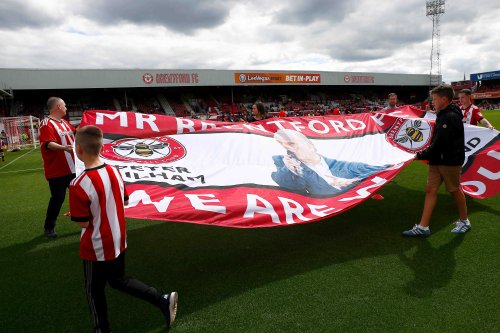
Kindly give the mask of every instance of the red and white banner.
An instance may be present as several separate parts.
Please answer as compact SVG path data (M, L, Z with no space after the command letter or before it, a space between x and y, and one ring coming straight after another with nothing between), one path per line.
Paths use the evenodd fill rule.
M133 218L174 221L245 228L281 226L315 221L338 214L366 200L393 178L414 158L414 154L427 146L431 138L433 122L432 117L422 118L426 113L415 108L405 107L383 113L343 116L269 119L249 124L205 121L136 113L105 111L86 111L80 125L96 125L104 131L105 143L101 157L104 162L117 166L126 182L130 197L126 215ZM500 152L498 132L475 127L467 128L466 133L467 160L464 166L464 188L469 195L486 198L500 192L498 158Z

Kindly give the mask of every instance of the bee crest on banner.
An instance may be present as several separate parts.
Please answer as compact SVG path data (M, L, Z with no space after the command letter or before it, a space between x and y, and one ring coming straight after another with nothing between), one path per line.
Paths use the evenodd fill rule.
M430 123L422 119L406 119L398 118L391 127L386 136L387 141L399 148L411 153L415 153L425 149L430 140L432 133L432 127Z
M151 164L170 163L182 159L186 154L186 148L178 141L167 136L161 136L163 137L147 138L131 138L121 139L110 143L104 144L101 155L104 158L117 161L123 161L147 164Z

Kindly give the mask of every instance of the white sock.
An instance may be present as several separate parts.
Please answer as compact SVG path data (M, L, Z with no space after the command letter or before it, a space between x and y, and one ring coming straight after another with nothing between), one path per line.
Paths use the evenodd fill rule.
M427 231L428 229L429 231L429 227L424 227L419 224L418 227L419 229Z
M460 219L460 221L468 225L470 224L470 221L468 219L468 218L464 220L462 219Z

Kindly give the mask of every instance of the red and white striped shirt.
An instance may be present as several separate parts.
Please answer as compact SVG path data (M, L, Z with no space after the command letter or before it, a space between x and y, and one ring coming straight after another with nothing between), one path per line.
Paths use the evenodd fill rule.
M58 121L49 117L42 120L40 127L40 140L42 157L44 162L44 172L47 179L65 176L75 173L75 160L73 152L51 150L46 147L51 141L61 145L72 145L75 139L74 135L75 131L75 128L65 120Z
M128 195L120 173L115 167L104 164L92 169L87 169L79 176L72 181L69 187L69 195L71 219L77 222L89 222L89 227L82 229L80 244L80 255L82 259L93 261L103 261L116 259L126 248L126 223L124 209L124 201L128 200Z
M480 111L479 107L475 105L471 104L469 107L465 108L461 108L463 113L464 119L463 117L463 122L467 124L475 125L477 126L479 121L483 119L484 118Z

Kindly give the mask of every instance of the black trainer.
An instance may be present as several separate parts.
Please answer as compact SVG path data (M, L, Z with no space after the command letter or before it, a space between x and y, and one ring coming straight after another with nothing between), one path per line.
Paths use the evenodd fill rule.
M169 329L173 323L175 319L177 310L178 295L177 292L172 292L170 293L161 295L160 304L160 309L163 314L164 315L167 329Z
M44 233L46 237L46 238L51 239L56 239L58 236L54 229L49 229L51 230L45 230Z

